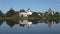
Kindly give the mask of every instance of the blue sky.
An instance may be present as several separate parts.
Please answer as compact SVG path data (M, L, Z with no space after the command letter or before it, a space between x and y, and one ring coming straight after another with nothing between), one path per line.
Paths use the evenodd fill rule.
M54 10L54 11L58 11L59 13L60 9L60 0L0 0L0 11L1 9L3 13L5 13L11 8L12 8L17 11L21 10L19 9L23 9L28 10L26 9L31 8L31 10L36 11L44 12L48 10L48 8L50 8Z

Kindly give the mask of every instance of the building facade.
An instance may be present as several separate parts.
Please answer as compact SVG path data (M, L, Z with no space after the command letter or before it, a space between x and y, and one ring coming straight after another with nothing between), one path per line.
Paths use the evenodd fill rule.
M27 16L32 15L32 12L29 8L27 11L23 12L19 12L19 17L29 17Z

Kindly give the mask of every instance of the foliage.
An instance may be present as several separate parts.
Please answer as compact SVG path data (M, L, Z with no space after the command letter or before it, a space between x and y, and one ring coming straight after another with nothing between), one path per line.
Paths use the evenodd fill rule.
M25 10L23 9L21 9L20 12L25 12Z
M4 15L0 9L0 17L4 17Z
M13 9L12 8L6 13L6 17L12 17L15 13Z

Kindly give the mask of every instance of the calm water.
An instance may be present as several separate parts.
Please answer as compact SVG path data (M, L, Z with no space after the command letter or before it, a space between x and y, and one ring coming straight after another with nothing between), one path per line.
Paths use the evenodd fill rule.
M43 21L34 21L22 20L7 20L5 21L0 21L0 34L60 34L60 22L58 22L56 21L57 22L51 21L52 22L45 21L47 22Z

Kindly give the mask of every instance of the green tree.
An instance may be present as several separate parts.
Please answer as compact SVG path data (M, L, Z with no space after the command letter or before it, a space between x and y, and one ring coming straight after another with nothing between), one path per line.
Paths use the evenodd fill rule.
M59 14L59 12L55 12L55 14Z
M25 12L25 10L23 9L21 9L20 12Z
M12 8L6 13L6 17L12 17L15 13L15 12Z
M4 15L0 9L0 17L4 17Z

